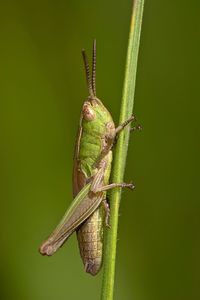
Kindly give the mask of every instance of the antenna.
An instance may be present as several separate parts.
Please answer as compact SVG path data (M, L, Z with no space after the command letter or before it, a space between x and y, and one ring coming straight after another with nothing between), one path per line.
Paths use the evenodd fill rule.
M93 42L93 53L92 68L92 88L94 96L96 96L96 38Z
M90 73L90 70L88 61L85 50L83 48L82 53L82 54L84 62L85 69L86 75L87 84L90 96L93 97L94 95L92 85Z

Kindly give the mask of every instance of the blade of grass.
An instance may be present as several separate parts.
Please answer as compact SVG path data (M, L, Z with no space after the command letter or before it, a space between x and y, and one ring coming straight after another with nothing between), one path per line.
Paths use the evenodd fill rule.
M120 116L120 123L122 123L132 115L133 108L137 66L137 62L139 49L140 35L142 22L143 12L144 0L135 0L133 4L132 15L131 20L127 54L124 83ZM111 194L110 199L110 209L111 213L110 218L110 222L111 228L107 231L105 239L104 258L102 289L101 300L113 300L114 283L115 273L116 250L117 238L119 209L121 194L121 189L114 189ZM129 128L127 128L120 133L120 136L117 142L114 162L113 167L113 171L112 182L123 182L129 141Z

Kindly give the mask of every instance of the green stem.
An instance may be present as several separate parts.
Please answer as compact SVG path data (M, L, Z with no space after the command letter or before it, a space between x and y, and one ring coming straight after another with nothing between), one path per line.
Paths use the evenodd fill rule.
M140 36L143 12L144 0L135 0L133 6L130 28L126 63L124 84L120 116L120 123L122 123L132 115L134 100L135 85L136 79L137 63L139 48ZM121 189L114 189L111 194L110 199L110 211L111 209L110 222L111 228L107 231L105 239L104 260L103 278L101 300L113 300L114 283L115 273L116 250L117 238L119 209L121 194ZM116 152L113 167L113 171L112 182L123 182L125 168L129 141L129 128L127 128L121 132L116 147Z

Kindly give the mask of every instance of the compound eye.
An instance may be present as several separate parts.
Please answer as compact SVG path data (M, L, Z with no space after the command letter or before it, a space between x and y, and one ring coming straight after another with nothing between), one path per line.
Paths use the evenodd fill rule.
M91 106L91 104L86 102L87 103L84 103L82 111L84 120L89 121L90 121L94 120L95 116L95 113Z

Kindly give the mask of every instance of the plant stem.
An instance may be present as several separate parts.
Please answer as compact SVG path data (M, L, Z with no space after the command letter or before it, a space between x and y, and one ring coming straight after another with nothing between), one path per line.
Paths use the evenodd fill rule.
M120 118L120 124L122 123L132 115L134 100L135 85L136 79L137 63L139 48L140 36L143 12L144 0L135 0L133 6L130 28L126 63L124 84L121 107ZM111 213L110 218L110 222L111 228L106 232L104 254L104 261L103 276L101 300L112 300L113 298L115 271L116 251L119 209L121 194L121 189L115 189L111 192L110 199L110 209ZM129 141L129 127L121 132L118 141L117 141L115 157L113 167L113 171L112 182L123 182L125 168Z

